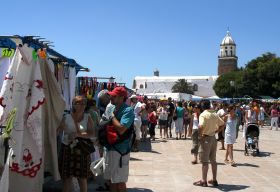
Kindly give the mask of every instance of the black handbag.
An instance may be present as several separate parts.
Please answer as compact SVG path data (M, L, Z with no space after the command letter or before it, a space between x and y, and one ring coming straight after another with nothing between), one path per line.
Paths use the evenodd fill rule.
M86 138L77 137L76 139L78 140L77 147L83 152L81 153L87 154L87 155L92 153L96 151L95 150L94 143L90 140L92 139Z
M95 150L94 144L91 139L87 138L77 137L74 139L78 140L76 147L80 149L81 150L83 154L88 155L96 151ZM79 130L77 122L75 121L73 117L71 118L73 118L77 133L78 131L79 133Z

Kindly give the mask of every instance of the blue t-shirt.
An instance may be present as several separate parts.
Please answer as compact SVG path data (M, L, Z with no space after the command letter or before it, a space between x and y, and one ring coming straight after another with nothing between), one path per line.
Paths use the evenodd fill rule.
M176 107L176 114L177 118L183 118L184 114L184 108L180 107Z
M134 123L135 114L134 116L134 110L130 107L127 104L123 103L120 108L115 115L115 117L121 122L119 123L128 129L131 128L134 128L130 126ZM129 148L131 147L130 144L130 140L132 139L128 139L120 143L115 145L115 148L119 150L122 153L126 153ZM112 148L108 150L115 150Z

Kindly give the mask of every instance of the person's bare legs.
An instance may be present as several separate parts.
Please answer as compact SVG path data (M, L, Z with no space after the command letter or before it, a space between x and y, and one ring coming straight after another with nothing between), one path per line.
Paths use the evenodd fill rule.
M126 185L127 184L123 182L121 183L112 183L110 187L110 191L113 192L126 192L127 190Z
M168 127L166 126L163 127L164 131L164 138L167 138L168 131Z
M212 172L213 177L213 181L217 181L217 162L215 161L213 162L211 162Z
M194 160L192 161L194 165L195 162L196 164L198 160L197 157L199 155L196 154L192 155L194 156Z
M234 162L233 157L233 145L231 144L227 146L229 146L229 152L228 152L230 160L232 163Z
M225 162L228 162L229 149L229 145L227 145L225 157Z
M68 177L70 178L63 179L63 188L62 192L70 192L72 188L72 177Z
M221 140L221 146L222 144L221 150L225 150L224 139Z
M118 183L118 192L126 192L127 191L126 184L127 183L122 182L124 183Z
M162 138L162 130L163 126L161 124L160 126L160 138Z
M80 190L80 192L87 192L88 191L87 188L87 178L80 178L78 179Z
M208 163L202 163L202 180L203 182L207 182L207 178L208 168Z

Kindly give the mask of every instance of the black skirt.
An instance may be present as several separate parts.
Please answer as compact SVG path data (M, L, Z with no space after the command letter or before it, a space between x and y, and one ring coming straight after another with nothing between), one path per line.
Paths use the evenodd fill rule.
M90 175L90 166L91 162L90 155L86 155L82 153L82 152L79 148L75 147L71 149L68 145L63 144L62 143L61 148L59 155L59 171L62 179L65 179L71 177L84 178L88 178Z

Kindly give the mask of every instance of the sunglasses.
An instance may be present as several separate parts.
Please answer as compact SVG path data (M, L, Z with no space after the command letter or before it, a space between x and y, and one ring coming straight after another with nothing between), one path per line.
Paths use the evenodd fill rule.
M86 103L82 101L78 101L73 104L75 105L86 105Z

